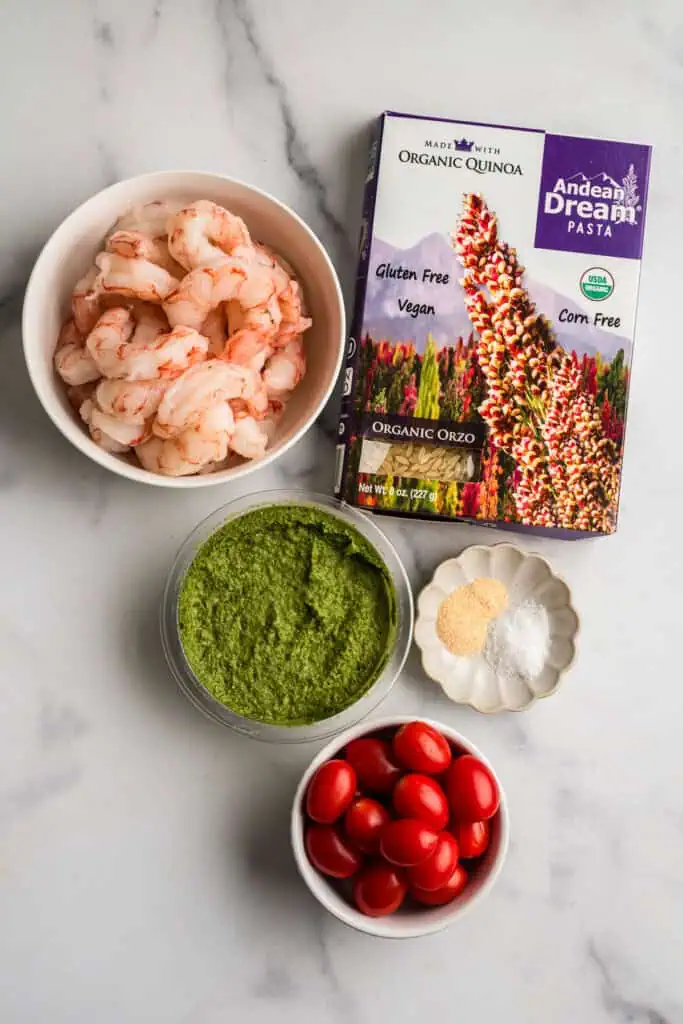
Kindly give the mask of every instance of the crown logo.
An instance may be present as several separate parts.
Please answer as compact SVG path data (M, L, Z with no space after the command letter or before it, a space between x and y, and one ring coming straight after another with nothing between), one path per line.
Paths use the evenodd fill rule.
M455 147L457 151L467 152L471 152L475 142L467 140L464 138L460 140L455 139Z

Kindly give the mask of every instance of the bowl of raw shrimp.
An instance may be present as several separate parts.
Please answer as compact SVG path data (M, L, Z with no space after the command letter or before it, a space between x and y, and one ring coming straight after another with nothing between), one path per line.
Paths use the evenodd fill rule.
M30 378L44 409L63 435L84 454L116 474L147 484L185 488L211 485L238 479L274 461L298 441L319 415L331 394L342 362L345 340L344 303L337 274L322 244L296 213L267 193L241 182L211 173L166 171L130 178L101 191L71 213L54 232L39 255L28 284L23 309L23 346Z

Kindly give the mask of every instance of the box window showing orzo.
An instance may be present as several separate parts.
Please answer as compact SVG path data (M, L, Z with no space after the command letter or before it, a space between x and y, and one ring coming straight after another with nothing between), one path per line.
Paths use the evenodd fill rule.
M338 493L352 504L385 514L473 521L570 537L612 533L616 525L651 150L648 146L388 113L381 117L371 152L364 206L354 320L346 361L338 454Z

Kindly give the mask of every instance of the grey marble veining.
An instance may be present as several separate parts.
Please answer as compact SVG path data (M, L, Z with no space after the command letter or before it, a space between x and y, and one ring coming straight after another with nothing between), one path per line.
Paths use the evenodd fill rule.
M532 0L475 6L443 0L290 0L206 0L191 5L177 0L5 0L2 9L0 77L3 185L0 195L0 544L3 572L0 606L0 1016L3 1024L218 1024L244 1019L259 1024L364 1024L439 1019L530 1024L683 1024L683 845L680 653L680 555L679 352L681 112L683 108L683 15L677 0L561 5ZM54 431L31 391L20 350L21 297L32 262L48 234L74 206L115 179L155 168L192 167L223 171L270 190L299 211L330 248L350 300L369 120L385 107L653 142L655 152L619 533L611 539L569 545L543 540L535 544L570 581L583 620L580 659L558 695L520 716L488 718L449 705L423 677L415 652L382 710L431 714L451 721L491 756L505 781L512 815L512 845L504 876L485 904L456 927L430 939L397 945L348 932L319 908L299 882L287 846L288 803L311 750L257 746L204 721L171 685L157 642L156 610L164 573L187 531L216 506L255 487L300 486L331 490L335 404L293 451L240 486L178 495L127 484L89 463ZM496 540L486 529L383 521L417 589L442 559L470 543Z

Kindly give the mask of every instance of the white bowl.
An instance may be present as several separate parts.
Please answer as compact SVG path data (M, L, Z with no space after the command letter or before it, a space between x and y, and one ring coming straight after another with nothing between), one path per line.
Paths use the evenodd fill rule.
M37 260L27 287L23 310L23 339L25 358L31 380L44 409L65 437L88 457L117 474L143 483L172 488L208 487L240 478L276 460L304 434L319 414L330 396L340 367L345 343L345 317L342 293L335 269L317 237L293 211L265 192L222 175L189 171L165 171L138 176L118 183L96 194L70 214L50 237ZM200 198L212 199L243 217L255 238L268 244L293 265L301 280L313 326L305 335L308 372L293 394L265 457L211 474L175 478L154 474L119 456L107 453L93 442L67 400L64 388L53 368L53 355L60 327L69 314L70 297L75 283L89 268L114 222L134 205L158 199L189 201Z
M447 906L431 907L404 906L390 916L375 918L364 915L348 902L332 882L318 872L309 862L304 845L304 801L309 782L320 765L339 754L351 740L415 721L415 715L400 715L360 724L351 728L326 745L313 760L304 774L296 790L291 813L291 842L297 867L306 885L323 907L345 924L362 932L385 938L413 938L441 931L481 901L493 886L502 869L509 843L509 814L504 790L490 762L471 742L446 724L426 718L418 719L436 728L463 752L474 755L488 767L496 779L500 794L499 810L493 820L489 847L462 894Z
M420 593L417 604L418 611L414 639L422 653L422 664L427 675L441 685L446 695L456 703L466 704L483 713L493 713L505 710L519 711L527 708L537 700L552 695L575 658L575 641L580 624L567 584L555 574L549 563L538 554L527 552L508 542L491 546L477 545L465 549L458 557L446 560L438 566L432 580ZM436 622L439 607L448 594L459 587L481 577L498 579L506 586L510 606L530 598L545 607L549 624L550 642L544 666L536 678L526 681L520 677L500 678L481 654L460 658L450 653L437 635Z

